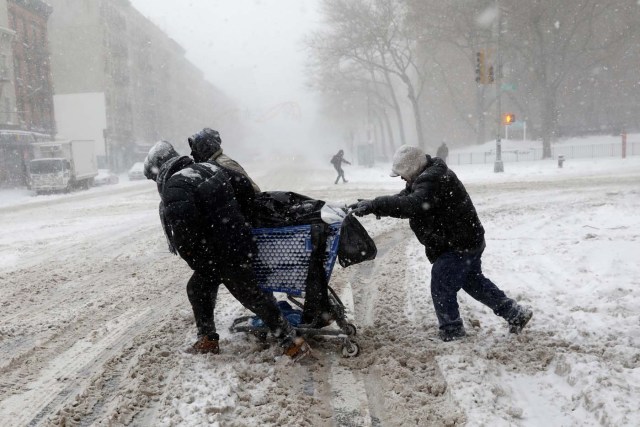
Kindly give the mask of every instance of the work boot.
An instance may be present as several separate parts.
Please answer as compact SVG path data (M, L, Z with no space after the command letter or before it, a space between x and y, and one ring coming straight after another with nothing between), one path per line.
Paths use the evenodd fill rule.
M203 335L190 347L186 351L187 353L192 354L220 354L219 345L219 339L210 339L208 335Z
M295 337L293 338L288 338L283 341L282 346L284 350L283 354L291 358L294 363L298 361L309 355L311 351L310 347L302 337Z
M531 307L517 306L517 313L508 321L509 325L509 332L515 334L519 334L522 330L528 323L532 317L533 313Z
M439 329L439 337L442 341L447 342L458 340L466 336L465 330L463 326L453 328L443 329Z

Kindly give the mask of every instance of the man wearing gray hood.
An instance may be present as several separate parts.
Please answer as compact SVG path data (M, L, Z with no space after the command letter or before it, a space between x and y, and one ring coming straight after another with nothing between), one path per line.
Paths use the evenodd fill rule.
M311 352L308 345L295 331L279 310L274 300L270 298L260 289L250 261L257 250L251 234L251 230L243 215L228 177L222 168L212 163L196 163L188 156L179 156L171 144L161 140L151 148L145 161L144 173L147 178L156 181L161 199L160 208L161 221L172 252L179 254L194 271L187 285L187 293L193 310L199 337L189 351L193 353L219 353L219 339L214 320L214 311L219 285L224 284L231 294L245 307L258 315L281 342L285 354L296 361Z
M431 293L439 325L439 336L444 341L459 339L466 336L457 301L457 292L462 289L474 298L492 309L494 313L508 321L510 333L520 333L532 316L532 310L507 297L495 284L483 275L481 267L481 257L485 247L484 230L468 193L453 171L449 169L443 160L426 155L420 148L403 145L394 154L391 177L399 176L407 183L405 189L396 195L378 197L372 200L363 200L350 206L358 216L370 214L400 218L408 218L410 226L418 239L425 247L426 255L432 264L431 277Z

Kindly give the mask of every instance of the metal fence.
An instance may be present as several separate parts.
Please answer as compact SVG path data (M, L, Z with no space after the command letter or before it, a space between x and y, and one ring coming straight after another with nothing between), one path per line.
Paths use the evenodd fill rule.
M561 155L566 159L615 157L622 158L622 143L602 143L604 144L557 146L552 146L551 149L552 158L556 158ZM452 165L475 164L490 164L495 162L495 150L483 152L465 152L457 153L452 150L446 162ZM531 148L520 150L502 150L502 162L513 162L542 160L543 156L543 152L542 148ZM627 142L626 156L640 156L640 141Z

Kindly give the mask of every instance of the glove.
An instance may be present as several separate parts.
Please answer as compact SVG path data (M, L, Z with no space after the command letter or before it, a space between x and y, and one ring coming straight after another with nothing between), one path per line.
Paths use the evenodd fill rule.
M350 210L357 216L363 216L374 213L374 205L373 200L360 200L360 201L349 206Z

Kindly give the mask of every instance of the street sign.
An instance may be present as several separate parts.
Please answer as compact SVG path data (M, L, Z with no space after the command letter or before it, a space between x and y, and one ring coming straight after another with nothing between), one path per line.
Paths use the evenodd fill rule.
M514 83L502 83L501 88L502 91L507 92L512 92L516 91L517 87L518 86Z

